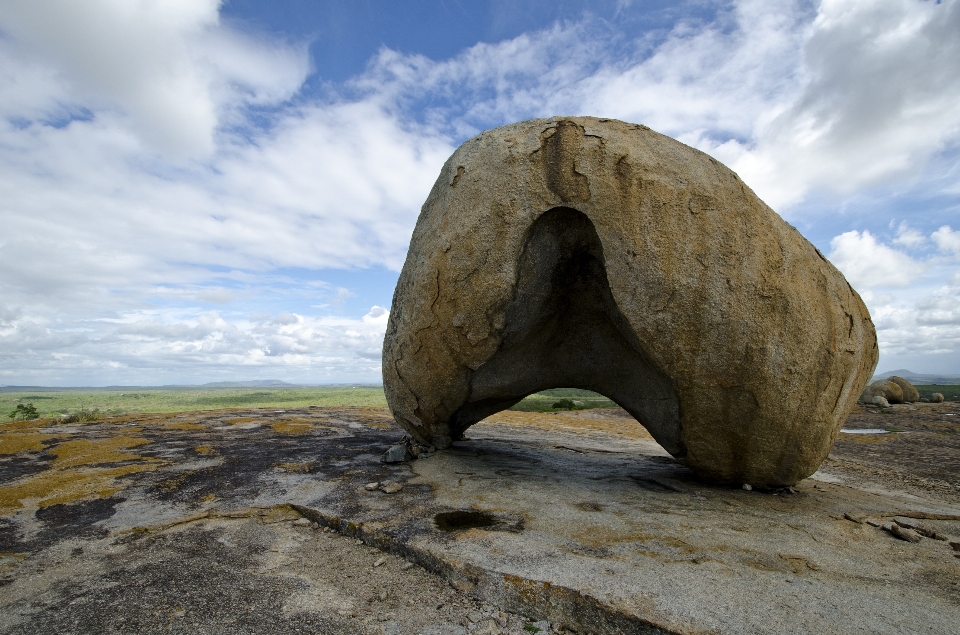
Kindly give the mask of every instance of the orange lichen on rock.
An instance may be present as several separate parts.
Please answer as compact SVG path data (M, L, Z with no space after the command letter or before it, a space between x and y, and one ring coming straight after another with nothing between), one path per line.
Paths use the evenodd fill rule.
M123 451L149 443L148 439L120 435L97 439L74 439L53 446L49 451L56 457L48 469L0 487L0 514L9 514L25 507L44 507L91 498L101 498L109 496L124 486L117 479L130 474L157 469L162 460Z
M15 432L2 432L0 435L0 455L15 454L22 452L40 452L46 447L44 442L56 436L56 435L28 432L21 433Z
M308 419L299 418L295 419L288 419L269 422L274 431L281 434L298 435L309 434L312 430L312 422Z

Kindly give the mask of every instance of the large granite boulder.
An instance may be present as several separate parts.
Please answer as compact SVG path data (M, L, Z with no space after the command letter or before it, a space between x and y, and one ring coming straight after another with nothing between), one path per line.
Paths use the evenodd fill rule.
M896 383L892 381L884 379L880 379L868 385L864 390L861 396L861 400L865 403L874 403L874 398L880 396L884 397L889 403L904 403L904 396L902 388Z
M914 403L920 400L919 391L907 379L897 376L890 376L887 381L895 384L902 390L902 401L905 403Z
M792 484L814 472L830 450L841 424L874 370L878 355L875 332L865 305L836 268L749 189L732 171L707 155L643 126L605 119L576 117L530 120L487 131L463 144L448 160L421 211L395 294L383 351L383 376L388 402L398 423L421 442L445 448L471 425L532 393L552 387L582 387L607 395L631 413L667 451L706 478L768 486Z

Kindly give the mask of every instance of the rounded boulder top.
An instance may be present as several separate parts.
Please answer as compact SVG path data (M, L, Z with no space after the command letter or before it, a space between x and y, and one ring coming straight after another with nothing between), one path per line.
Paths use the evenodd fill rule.
M634 416L668 452L707 479L767 486L790 485L813 473L828 454L841 425L872 374L878 355L875 330L863 302L835 266L750 190L736 174L711 157L641 125L587 116L528 120L487 131L467 141L447 160L420 214L395 293L383 350L383 377L388 403L399 425L425 444L445 447L462 436L465 428L537 391L556 387L586 388L608 396Z

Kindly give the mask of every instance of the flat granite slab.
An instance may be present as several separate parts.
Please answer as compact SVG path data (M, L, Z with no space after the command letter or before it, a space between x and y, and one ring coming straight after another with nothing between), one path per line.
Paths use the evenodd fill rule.
M90 423L18 422L0 426L0 632L345 632L382 633L527 632L541 627L585 633L955 633L960 622L960 560L950 542L960 541L960 403L898 407L886 415L867 407L852 414L830 458L818 473L792 490L752 491L702 482L662 450L635 421L617 408L554 414L503 412L470 429L467 440L409 463L383 464L378 456L403 436L385 410L368 408L215 411L165 415L125 415ZM928 536L909 543L882 527L896 519Z

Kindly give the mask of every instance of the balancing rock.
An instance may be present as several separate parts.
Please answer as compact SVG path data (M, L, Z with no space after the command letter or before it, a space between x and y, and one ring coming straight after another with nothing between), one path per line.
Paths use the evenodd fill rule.
M529 120L488 131L464 143L446 162L420 214L394 296L383 351L383 377L388 403L399 425L424 444L446 447L471 425L537 391L557 387L585 388L608 396L633 415L668 452L707 479L767 486L790 485L814 472L827 455L842 424L874 370L878 354L875 331L866 307L838 270L748 188L736 174L711 157L641 125L586 117Z

